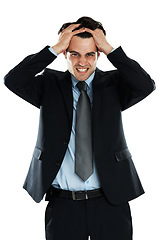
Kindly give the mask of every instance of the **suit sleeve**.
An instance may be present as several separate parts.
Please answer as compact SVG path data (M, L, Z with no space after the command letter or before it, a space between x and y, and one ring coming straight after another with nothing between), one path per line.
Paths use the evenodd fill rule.
M20 97L37 107L40 108L43 93L45 77L45 72L40 75L36 75L42 71L57 57L48 50L49 46L46 46L45 48L38 53L34 54L31 55L27 57L9 72L4 78L4 84L13 92Z
M118 87L121 104L121 109L122 111L132 106L140 101L146 97L153 91L154 91L156 87L154 82L146 71L135 61L131 59L126 55L121 47L120 47L115 50L115 51L108 55L108 58L111 63L117 68L116 74L115 81L116 86Z

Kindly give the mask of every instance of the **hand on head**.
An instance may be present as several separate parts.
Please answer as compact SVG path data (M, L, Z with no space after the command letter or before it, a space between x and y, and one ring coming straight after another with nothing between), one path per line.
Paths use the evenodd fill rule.
M107 56L113 48L107 41L106 36L105 38L106 33L101 23L98 22L88 17L84 17L79 19L78 19L76 23L69 23L63 24L63 25L59 31L59 33L60 35L57 43L53 48L56 53L59 54L65 51L69 46L72 37L76 35L82 38L88 38L93 37L94 42L97 47L98 51L105 53Z

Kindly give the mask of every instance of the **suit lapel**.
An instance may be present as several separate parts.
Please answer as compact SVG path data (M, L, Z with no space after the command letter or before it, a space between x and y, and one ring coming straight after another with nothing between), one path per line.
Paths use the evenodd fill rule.
M103 89L105 84L105 78L103 78L103 74L102 71L100 71L97 67L95 74L95 76L93 80L93 108L96 109L100 103L101 95Z
M60 88L62 92L62 95L66 109L67 113L68 113L69 119L70 129L72 126L73 110L73 101L72 86L71 75L67 70L61 78L60 78L59 82Z
M70 128L72 128L73 109L73 100L72 87L71 74L67 71L60 77L59 82L58 81L62 94L62 95L66 109L67 113L68 113L69 119ZM99 110L100 103L102 90L104 86L105 81L105 77L103 80L102 76L103 77L102 71L100 71L97 67L95 74L95 76L93 80L93 113L95 113L93 118L98 115L97 113ZM95 120L94 118L93 120Z

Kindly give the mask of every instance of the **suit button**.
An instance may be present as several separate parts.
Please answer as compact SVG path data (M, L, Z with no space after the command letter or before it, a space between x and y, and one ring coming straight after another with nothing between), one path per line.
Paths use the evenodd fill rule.
M60 167L58 166L62 165L58 162L57 164L56 162L56 166Z

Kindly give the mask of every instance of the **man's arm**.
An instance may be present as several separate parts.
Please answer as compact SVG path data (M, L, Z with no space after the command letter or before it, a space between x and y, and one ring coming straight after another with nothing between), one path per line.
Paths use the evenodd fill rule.
M134 60L130 59L125 53L121 47L119 47L113 52L107 56L109 60L117 69L116 73L114 77L114 82L118 89L121 102L121 106L122 110L124 110L132 106L140 101L146 97L152 92L155 90L155 83L151 78L149 74Z
M41 104L42 95L43 93L43 89L45 78L45 72L37 77L36 75L45 69L57 56L59 54L66 50L68 48L71 38L76 34L80 33L84 31L83 29L76 30L72 32L75 28L76 28L81 24L75 24L71 25L61 33L58 41L56 45L55 44L52 50L54 50L54 54L50 51L49 46L46 47L38 53L31 55L27 57L9 72L4 78L4 84L13 92L25 100L29 102L35 106L39 108Z
M108 58L111 63L117 68L116 74L112 79L117 87L118 89L121 102L121 109L124 110L140 101L150 94L154 89L155 91L155 83L151 78L147 72L135 61L129 58L124 52L121 47L117 48L115 51L111 52L113 48L108 42L105 36L102 31L103 30L98 29L94 30L94 31L87 28L84 30L90 32L93 36L95 43L99 50L100 51L104 53Z
M47 67L56 57L56 56L52 54L49 50L49 46L46 46L45 48L38 53L31 55L27 57L9 72L4 78L4 84L13 92L25 100L37 107L40 107L40 103L42 95L44 79L44 74L37 76L36 75Z

